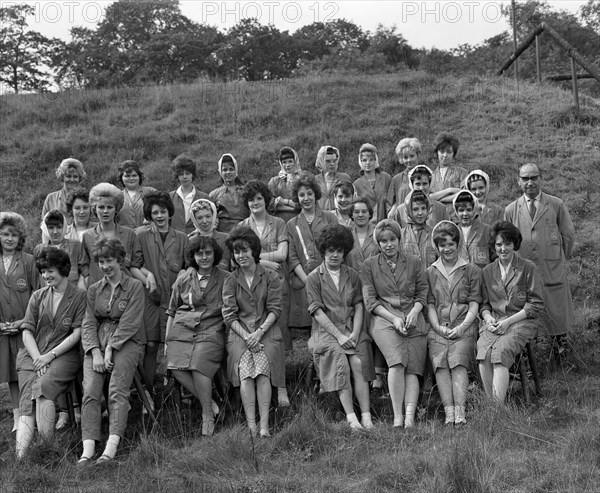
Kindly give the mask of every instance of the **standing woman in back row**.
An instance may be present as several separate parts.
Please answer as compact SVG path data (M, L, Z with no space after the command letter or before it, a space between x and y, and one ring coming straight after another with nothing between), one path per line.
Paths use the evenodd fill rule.
M72 158L67 158L62 161L55 173L58 180L64 184L61 190L48 194L44 202L41 215L42 219L51 209L57 209L63 213L67 219L67 224L72 224L72 217L68 215L66 203L68 194L76 189L86 177L83 165L79 160ZM47 238L42 240L47 241Z
M337 224L337 220L331 212L323 211L317 207L317 202L321 197L321 190L313 175L304 172L293 186L293 198L302 208L301 213L287 222L287 229L289 249L288 258L288 266L290 274L290 304L288 326L296 328L303 327L311 327L312 319L308 311L307 293L305 287L308 275L323 261L322 257L316 245L316 237L328 225Z
M191 209L192 204L196 201L202 199L209 199L208 194L202 192L195 187L194 182L197 176L197 170L196 163L186 155L183 154L176 157L172 163L172 169L174 177L179 184L178 190L171 191L170 196L174 207L174 211L170 225L173 229L183 232L188 235L194 231L194 226Z
M149 193L157 192L155 188L142 186L144 179L144 175L138 163L132 160L127 160L120 164L118 168L118 181L123 187L123 193L124 203L118 215L118 223L123 226L133 229L142 225L144 221L143 202L143 196Z
M209 199L216 204L218 213L218 221L217 230L222 232L229 233L232 229L249 216L249 210L246 204L242 198L243 186L243 182L238 175L238 164L233 155L229 154L223 154L219 160L218 165L218 170L223 184L209 194Z
M278 160L281 168L277 176L271 178L267 184L273 195L274 215L281 218L286 222L297 215L300 210L300 206L293 200L293 184L299 179L301 172L299 160L298 156L295 150L289 147L284 147L280 150Z
M368 200L374 212L372 222L376 223L381 220L387 217L387 194L392 179L389 174L381 170L378 158L377 149L373 144L366 143L361 146L359 152L358 161L361 169L360 173L361 177L354 182L355 192L357 196L362 196Z

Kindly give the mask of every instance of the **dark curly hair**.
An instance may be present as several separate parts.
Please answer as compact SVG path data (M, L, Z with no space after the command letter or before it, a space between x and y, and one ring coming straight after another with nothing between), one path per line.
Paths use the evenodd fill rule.
M92 246L92 258L94 262L98 262L100 258L114 258L120 263L122 263L126 256L126 252L125 248L120 240L116 238L101 238Z
M349 215L352 219L353 221L353 217L354 209L355 205L361 203L366 205L369 213L369 219L372 219L374 212L372 205L371 205L369 200L362 196L358 196L353 199L350 206L349 211Z
M453 156L456 156L459 146L459 140L452 134L448 132L440 132L435 138L433 143L434 147L434 153L438 154L437 153L442 147L449 146L453 149Z
M325 253L328 248L340 248L344 250L344 259L352 249L354 245L354 239L352 234L349 229L339 224L325 226L316 239L316 244L320 254L324 257Z
M35 257L35 261L38 272L41 273L43 269L56 268L61 276L65 278L69 276L71 268L71 261L68 253L61 249L55 247L47 246L37 251Z
M273 194L265 183L258 180L252 180L247 182L244 186L242 193L242 199L243 203L247 205L249 201L253 198L258 194L261 194L265 201L266 208L268 208L272 200Z
M152 222L152 216L151 212L154 205L158 205L159 207L167 209L170 218L174 213L174 206L172 200L168 192L159 191L161 192L150 193L144 196L143 197L143 211L145 219Z
M118 182L124 186L123 182L123 178L124 174L128 172L133 171L138 174L139 178L139 184L141 185L144 179L144 175L139 164L135 161L131 160L127 160L123 162L118 166Z
M196 235L191 239L185 252L185 259L188 266L198 269L198 265L195 259L195 254L202 249L211 248L214 254L213 266L218 265L221 261L223 257L223 251L221 247L215 239L211 237Z
M196 164L191 158L184 154L181 154L174 159L172 163L172 169L176 182L179 176L185 171L186 171L192 174L192 180L195 180L197 176Z
M79 199L89 204L89 190L85 188L81 187L71 192L67 195L66 202L66 209L68 214L72 216L73 209L73 205L75 200Z
M497 236L499 236L506 242L514 243L513 244L515 252L519 250L522 242L522 235L519 229L513 224L507 221L498 221L491 228L488 246L491 252L495 252L495 245Z
M229 237L226 241L226 245L231 254L231 257L236 264L234 253L235 251L250 248L256 264L260 262L261 247L260 240L256 234L251 228L240 226L236 226L230 233Z
M300 187L304 186L304 187L312 189L315 195L315 201L318 201L322 196L321 189L319 185L316 181L314 175L307 172L303 172L300 176L298 180L294 182L292 190L292 200L297 203L299 203L298 194Z

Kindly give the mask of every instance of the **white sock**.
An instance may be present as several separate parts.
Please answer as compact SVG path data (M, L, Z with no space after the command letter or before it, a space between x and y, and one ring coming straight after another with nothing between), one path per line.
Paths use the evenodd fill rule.
M103 456L106 456L112 459L116 454L117 448L119 444L120 440L120 436L116 435L109 435L103 454Z
M463 406L456 406L455 409L455 421L453 421L457 424L462 424L466 423L465 412L465 407Z
M82 457L88 458L92 458L95 454L95 446L96 448L95 440L91 439L86 439L84 440L83 441L83 450Z
M19 408L14 408L13 411L13 428L11 431L11 432L15 432L17 431L20 415L20 413Z
M372 422L371 413L369 412L365 412L361 413L361 422L362 426L366 429L370 429L374 426Z
M414 426L414 419L416 408L416 403L407 403L406 405L405 420L405 428Z
M445 406L444 408L445 416L446 416L445 420L445 424L453 424L455 420L455 407L453 406Z
M393 426L396 427L403 427L404 425L404 419L403 415L399 415L401 416L394 416Z

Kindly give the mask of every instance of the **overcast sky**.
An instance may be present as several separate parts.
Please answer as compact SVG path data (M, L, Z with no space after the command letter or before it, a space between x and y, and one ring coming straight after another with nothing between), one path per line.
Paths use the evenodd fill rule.
M343 0L329 1L297 0L218 1L180 0L182 14L198 22L211 25L225 31L243 18L254 17L262 24L274 24L279 30L292 32L312 22L345 19L351 21L366 30L374 31L380 23L387 27L395 26L412 47L450 49L464 43L476 44L507 29L508 25L500 13L501 6L511 1L462 0L458 1L444 0L370 0ZM99 0L95 1L80 0L62 1L26 1L35 7L36 15L30 21L30 27L46 35L69 40L69 29L76 26L93 28L103 18L103 9L112 2ZM550 0L554 10L565 10L574 13L587 2L576 0ZM0 0L2 6L25 2Z

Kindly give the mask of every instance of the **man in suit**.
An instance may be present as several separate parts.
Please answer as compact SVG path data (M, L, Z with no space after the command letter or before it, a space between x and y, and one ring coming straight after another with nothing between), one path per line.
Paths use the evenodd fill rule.
M570 257L575 239L575 232L571 217L563 201L557 197L542 192L543 181L538 165L531 163L521 165L517 182L524 194L506 207L504 218L517 226L524 238L519 254L533 262L540 268L544 289L544 299L547 315L541 318L547 335L552 337L554 355L564 356L567 348L567 334L574 321L574 314L572 300L568 282L568 268L567 261Z

